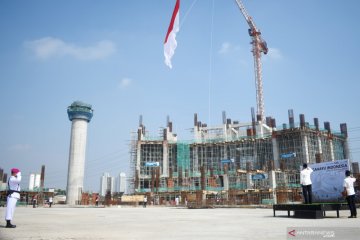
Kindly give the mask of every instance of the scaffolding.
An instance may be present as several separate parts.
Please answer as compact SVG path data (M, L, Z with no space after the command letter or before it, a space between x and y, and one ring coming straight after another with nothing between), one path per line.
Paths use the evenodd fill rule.
M300 123L295 123L293 111L289 109L289 124L283 124L281 128L276 127L275 119L267 117L267 124L255 120L254 115L251 123L240 123L227 118L223 111L223 124L219 126L209 127L197 120L197 114L194 115L194 127L192 131L194 135L194 139L190 141L178 141L176 135L172 131L172 124L167 118L167 127L162 129L160 137L156 139L149 137L142 122L139 126L137 139L131 142L131 169L134 173L132 178L134 193L145 193L156 202L170 202L179 196L185 202L204 205L209 203L220 204L265 204L301 201L299 169L303 163L316 163L344 159L348 158L346 125L341 125L341 133L332 132L329 123L325 121L323 130L319 126L318 119L314 118L314 126L305 121L305 116L300 113Z
M135 192L135 188L139 187L138 186L138 181L136 168L137 152L137 144L136 133L132 132L134 133L131 133L130 148L130 158L129 162L130 170L127 180L129 192L129 194L134 194Z

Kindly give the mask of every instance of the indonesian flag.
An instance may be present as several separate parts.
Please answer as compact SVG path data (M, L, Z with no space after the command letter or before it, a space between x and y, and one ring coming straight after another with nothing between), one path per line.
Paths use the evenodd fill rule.
M174 9L169 27L166 36L164 44L164 49L165 63L170 69L172 68L171 59L174 54L175 50L177 46L176 38L176 34L179 30L179 14L180 0L176 0L175 8Z

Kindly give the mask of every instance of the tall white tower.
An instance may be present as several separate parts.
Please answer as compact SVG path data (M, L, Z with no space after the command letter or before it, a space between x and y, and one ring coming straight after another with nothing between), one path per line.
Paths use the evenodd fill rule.
M121 172L117 178L116 187L116 192L121 192L125 193L126 191L126 174L123 172Z
M110 191L110 186L108 186L108 179L110 176L110 174L106 172L102 174L104 175L102 177L101 175L100 182L100 194L101 196L105 196L106 195L106 191L109 189Z
M100 181L100 195L102 196L106 196L106 195L109 191L112 195L115 191L115 178L110 176L110 174L106 172L105 172L101 178Z
M34 190L35 180L35 174L30 174L29 181L29 191L33 191Z
M85 159L86 148L87 132L87 126L91 119L93 115L93 110L91 105L79 101L75 101L68 107L67 111L69 119L72 123L70 144L69 157L68 171L67 186L67 194L66 203L70 205L80 204L81 199L81 194L83 190L84 175Z

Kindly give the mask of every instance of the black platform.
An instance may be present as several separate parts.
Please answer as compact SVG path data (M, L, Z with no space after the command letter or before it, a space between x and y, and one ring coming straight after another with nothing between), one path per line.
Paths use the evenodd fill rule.
M347 203L315 203L311 204L275 204L273 205L273 209L274 217L276 216L275 213L277 211L287 211L288 213L288 217L290 217L290 211L294 211L294 217L297 218L303 218L320 219L325 217L326 216L325 212L328 211L336 211L337 213L337 218L339 218L339 210L347 210L349 209Z

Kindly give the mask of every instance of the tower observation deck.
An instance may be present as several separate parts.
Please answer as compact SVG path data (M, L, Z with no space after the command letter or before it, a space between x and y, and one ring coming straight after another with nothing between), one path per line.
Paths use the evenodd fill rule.
M87 121L88 123L92 119L93 113L92 105L84 103L80 101L75 101L68 107L67 111L70 122L71 121L74 119L83 119Z

